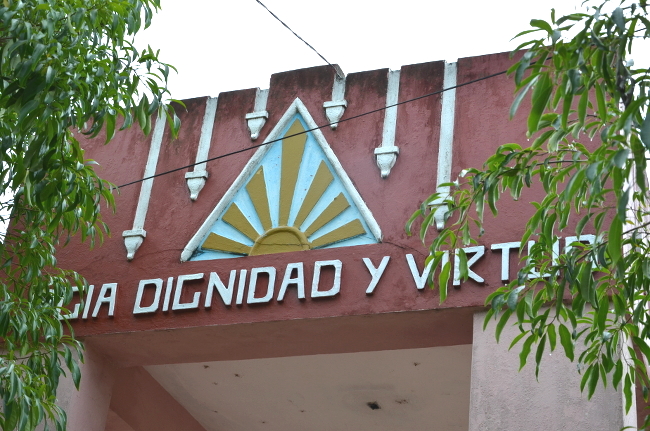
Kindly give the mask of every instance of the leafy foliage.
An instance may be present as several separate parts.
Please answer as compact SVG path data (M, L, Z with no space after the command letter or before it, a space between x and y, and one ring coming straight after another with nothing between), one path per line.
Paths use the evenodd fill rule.
M544 350L561 348L571 361L577 360L582 377L581 387L591 398L600 382L624 389L627 410L632 406L634 383L639 379L646 395L650 386L644 357L650 358L648 309L650 300L650 246L648 239L650 220L647 174L647 152L650 148L649 69L635 67L631 57L635 43L650 38L647 1L588 3L588 12L556 17L553 10L550 21L532 20L530 28L517 36L531 38L518 47L520 59L508 70L518 88L509 115L514 115L523 100L530 95L531 105L527 120L527 133L533 143L527 147L512 143L500 146L480 169L467 169L448 195L433 194L412 217L406 227L421 217L421 237L424 242L436 209L428 203L444 197L449 225L431 242L429 262L441 267L438 278L441 299L446 297L450 261L443 259L445 251L467 246L483 233L485 206L497 217L499 201L506 192L518 201L525 188L542 187L546 198L534 204L534 215L528 220L519 250L523 250L531 239L536 241L516 279L490 294L485 304L491 307L485 319L498 318L496 338L512 316L522 330L510 347L521 342L520 361L522 368L533 350L538 372ZM555 246L560 232L577 238L564 251ZM460 252L460 274L467 278L467 261Z
M78 386L80 377L76 356L82 357L82 346L62 324L63 305L70 301L75 290L83 291L86 282L76 273L56 266L55 247L68 242L74 234L91 245L109 231L99 216L101 200L113 207L112 186L99 178L93 170L94 161L86 159L77 137L79 133L94 136L105 129L107 143L118 129L124 129L137 122L146 133L150 132L152 113L166 115L173 133L177 133L180 122L166 102L166 82L170 67L158 61L157 54L149 48L140 53L132 44L133 35L143 26L148 26L160 0L3 0L0 4L0 176L4 202L0 203L0 211L11 214L12 227L0 247L2 274L0 278L0 395L4 403L0 413L0 427L4 430L32 430L47 417L59 431L65 429L66 417L55 401L59 378L67 369Z

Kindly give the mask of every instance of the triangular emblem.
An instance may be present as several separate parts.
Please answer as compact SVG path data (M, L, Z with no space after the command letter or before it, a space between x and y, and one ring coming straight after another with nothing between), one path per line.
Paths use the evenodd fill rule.
M206 260L314 249L377 243L382 240L380 228L328 144L320 130L304 131L316 128L316 124L301 100L296 98L267 138L266 142L284 138L280 141L259 148L183 251L181 260Z

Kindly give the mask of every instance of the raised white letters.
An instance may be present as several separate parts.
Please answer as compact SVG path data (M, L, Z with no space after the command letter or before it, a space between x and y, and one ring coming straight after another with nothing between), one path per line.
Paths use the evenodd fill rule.
M167 281L163 306L162 309L163 312L167 312L169 310L169 306L174 283L173 282L173 277L169 277Z
M133 314L139 314L152 313L156 312L159 306L160 298L163 285L163 280L159 278L155 279L141 280L138 287L137 293L136 300L134 305ZM144 307L141 304L145 289L146 285L154 285L155 287L154 299L151 305Z
M315 261L313 280L312 281L311 298L315 298L330 297L334 296L340 292L342 262L339 260L331 260L327 261ZM320 291L319 286L321 269L327 266L331 266L335 268L335 271L333 285L328 291Z
M286 293L287 287L290 285L296 285L298 298L301 299L305 299L304 273L303 262L298 262L296 263L291 263L287 265L277 299L278 302L282 302ZM291 277L294 269L296 270L296 277Z
M492 250L501 250L502 255L501 274L501 281L509 281L510 264L510 250L515 249L519 249L520 242L507 242L505 243L493 244L491 247Z
M467 263L468 271L468 277L479 283L483 283L484 279L475 272L471 270L471 266L483 256L485 252L485 246L475 246L463 248L464 252L467 254L473 253L472 257L468 259ZM454 274L453 285L456 286L460 285L460 259L457 252L454 253L455 258L454 265Z
M134 292L133 314L153 314L159 311L180 310L198 309L202 305L207 310L212 308L213 296L216 291L226 307L231 307L233 302L238 306L245 304L269 304L275 296L275 284L279 269L270 266L247 269L230 269L227 284L224 273L211 272L207 283L196 283L190 287L192 294L186 292L188 302L182 302L186 282L204 279L204 273L170 276L165 283L163 278L141 279L136 289L127 289ZM108 317L114 317L117 297L118 283L105 283L93 299L94 285L88 285L78 302L70 304L71 310L62 309L60 319L88 319L90 313L95 319L105 305ZM314 262L310 298L336 297L341 292L342 260L324 260ZM295 288L297 298L303 301L306 297L305 263L301 262L286 263L276 296L277 302L283 302L290 288ZM373 295L379 283L385 275L391 256L375 257L361 258L371 277L365 290L367 296ZM417 290L423 290L432 274L433 258L428 256L421 270L413 254L405 254L406 261ZM506 242L489 245L491 250L501 252L500 276L503 283L511 279L510 259L512 251L520 249L520 242ZM485 279L471 268L485 255L485 244L462 248L467 255L468 278L482 284ZM585 234L580 236L570 236L558 239L552 246L553 260L557 260L560 249L560 239L564 241L564 252L569 253L579 242L593 244L596 240L595 235ZM462 282L460 275L460 249L443 252L440 267L450 267L450 252L454 253L453 274L450 278L454 286L459 286ZM529 278L548 277L549 273L540 275L540 268L533 268L528 275ZM529 256L535 241L528 241L527 247ZM351 274L362 269L355 260L356 269ZM205 300L201 302L201 295L205 287ZM77 289L73 286L73 291L78 294ZM322 277L324 269L326 275Z
M113 316L114 314L117 290L117 283L106 283L108 284L103 284L97 299L94 310L93 309L92 317L97 317L102 304L108 304L109 309L108 312L108 316Z
M92 300L94 289L94 285L90 285L88 286L88 290L84 303L84 308L82 316L83 319L87 319L91 307L90 305Z
M254 304L265 303L270 302L273 296L276 271L275 267L264 267L260 268L252 268L251 273L248 293L247 304ZM255 294L257 282L258 274L263 273L267 273L269 278L266 295L260 298L255 298Z
M418 269L414 258L412 254L406 254L406 259L407 261L417 288L418 290L422 290L425 286L431 270L433 261L431 261L426 265L421 274Z
M234 291L234 287L237 270L231 270L228 285L228 287L225 286L216 272L211 272L206 293L204 308L211 308L212 302L213 290L217 289L225 305L230 306L231 305Z
M242 306L243 302L247 273L247 270L243 269L240 272L240 278L239 280L236 301L236 305Z
M377 268L375 268L372 262L369 258L363 258L363 261L371 275L372 278L366 290L366 294L369 295L373 294L376 287L379 281L385 270L390 259L390 256L384 256L382 260Z
M204 275L203 273L196 274L182 275L178 277L174 294L174 298L173 303L172 310L180 310L198 308L199 304L200 296L200 291L195 292L193 298L192 302L186 303L181 303L181 298L184 281L199 280L203 279Z

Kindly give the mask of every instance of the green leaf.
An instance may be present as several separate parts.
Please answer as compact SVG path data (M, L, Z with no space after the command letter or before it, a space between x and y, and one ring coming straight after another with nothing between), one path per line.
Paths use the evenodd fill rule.
M625 377L624 382L624 388L623 390L626 403L625 411L628 413L632 405L633 399L633 392L632 388L633 384L632 379L628 373Z
M508 350L510 350L529 332L522 332L516 336L512 341L510 345Z
M540 365L542 360L543 354L545 347L547 335L546 337L546 334L542 336L540 341L536 350L535 361L536 359L536 370L535 372L537 380L538 378Z
M635 346L638 347L642 354L649 360L650 360L650 348L646 342L641 338L633 335L632 339Z
M600 121L607 121L608 116L606 107L604 94L601 85L595 85L597 102L598 108L598 114L600 118Z
M546 31L550 34L554 33L552 28L546 21L537 19L533 19L529 22L531 26L539 28Z
M620 220L625 220L627 212L630 195L630 188L628 188L622 192L620 196L617 205L617 215Z
M641 126L639 134L642 141L646 149L650 150L650 113L648 113L645 118Z
M525 287L526 286L518 286L518 287L512 290L508 295L507 300L507 304L508 308L512 311L515 311L517 307L517 303L519 294Z
M624 166L628 158L630 151L627 147L622 149L618 150L615 154L613 158L613 162L616 167L620 169Z
M552 322L547 327L547 333L549 341L549 346L552 352L555 350L556 346L556 333L555 326Z
M612 376L612 386L616 389L620 383L623 372L623 364L621 359L620 359L616 361L616 362L613 375Z
M520 358L520 363L519 372L526 365L527 359L528 356L531 350L531 346L535 339L535 335L530 335L525 341L522 347L522 349L519 356Z
M564 349L565 354L570 361L574 361L574 351L573 342L571 334L564 324L559 324L558 330L560 337L560 341Z
M625 33L626 29L625 23L625 19L623 15L623 10L619 7L617 7L612 13L612 19L618 28L621 34Z
M602 334L606 329L606 321L609 309L609 299L607 295L603 295L600 300L598 304L597 317L597 321L599 332Z
M447 295L448 283L450 275L451 267L451 262L447 261L443 266L439 278L439 282L440 302L446 301Z
M115 116L110 114L109 113L106 117L106 139L105 143L107 143L112 140L115 134Z
M598 369L599 365L595 364L589 367L593 370L590 373L589 378L588 387L588 391L587 400L591 399L596 389L600 374Z
M514 117L521 103L528 92L532 86L536 84L538 78L536 77L530 81L516 96L510 108L509 114L510 120Z
M497 343L499 342L501 333L507 322L512 313L512 311L508 309L502 315L497 324L495 334L496 339Z
M468 266L467 257L465 251L461 248L457 250L457 251L459 267L458 269L459 271L459 275L461 280L467 280L468 274Z
M580 97L578 107L578 118L580 125L584 125L586 117L588 101L589 101L589 92L585 91L584 91Z
M535 133L539 127L540 120L544 111L548 104L552 93L553 87L552 81L546 73L541 74L539 79L534 87L532 99L532 107L528 119L528 133L531 134Z
M614 217L610 226L608 237L607 250L609 254L612 264L610 265L615 266L621 257L622 224L622 220L618 217Z

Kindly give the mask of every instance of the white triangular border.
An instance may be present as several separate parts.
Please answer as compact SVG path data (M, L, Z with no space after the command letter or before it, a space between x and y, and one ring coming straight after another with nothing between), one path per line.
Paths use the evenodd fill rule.
M266 143L281 138L280 134L292 119L295 114L299 113L303 118L309 129L316 129L311 131L337 175L359 211L370 231L377 241L382 242L381 229L345 171L320 130L302 101L297 97L264 141ZM242 171L198 230L185 247L181 254L181 262L188 261L192 256L213 225L226 209L240 188L244 186L251 173L273 145L264 145L258 149L248 162Z

